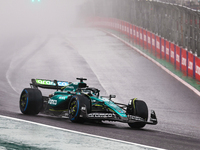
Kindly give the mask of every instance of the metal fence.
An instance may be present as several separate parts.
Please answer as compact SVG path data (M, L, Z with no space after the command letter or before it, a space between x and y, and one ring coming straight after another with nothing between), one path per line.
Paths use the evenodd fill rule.
M192 9L183 5L186 3L179 4L173 3L169 3L169 0L165 0L166 2L159 1L135 0L90 0L90 9L86 9L93 12L87 14L98 16L117 18L126 21L150 31L166 39L171 42L173 42L179 46L184 48L196 55L200 58L200 11L197 9Z

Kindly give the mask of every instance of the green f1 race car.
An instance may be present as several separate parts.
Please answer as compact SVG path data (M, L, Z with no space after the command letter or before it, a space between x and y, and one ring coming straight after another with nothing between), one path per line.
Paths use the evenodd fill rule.
M67 118L71 121L81 123L91 120L98 121L106 121L104 120L112 121L116 121L126 123L132 128L143 128L146 124L157 125L157 120L155 112L152 110L150 115L148 113L148 108L145 102L141 100L134 98L129 101L127 105L125 104L117 103L112 100L112 98L115 98L115 95L104 96L100 96L100 90L96 88L90 87L83 81L88 79L82 78L77 78L78 82L71 82L52 80L36 79L32 79L30 84L31 88L25 88L21 94L19 103L20 109L23 114L30 115L36 115L39 113ZM38 88L52 89L57 90L53 93L48 96L43 96L41 92ZM150 119L148 121L149 115Z

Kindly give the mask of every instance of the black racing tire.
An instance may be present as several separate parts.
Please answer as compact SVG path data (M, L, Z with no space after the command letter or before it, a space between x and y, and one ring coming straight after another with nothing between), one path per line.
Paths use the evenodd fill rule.
M37 89L27 88L26 88L21 92L19 104L20 105L20 109L23 114L30 115L37 115L41 110L43 106L43 99L41 91Z
M91 111L91 102L90 98L85 95L76 95L74 96L70 99L68 110L69 118L69 119L71 122L78 123L83 123L85 121L84 118L80 117L81 108L82 106L86 106L87 112L88 113L92 112Z
M129 104L128 108L129 106L129 114L131 115L138 116L142 118L146 121L148 120L148 108L145 102L141 100L132 100L131 105L131 107ZM137 122L133 123L128 123L128 125L132 128L138 129L142 128L147 124L144 122Z

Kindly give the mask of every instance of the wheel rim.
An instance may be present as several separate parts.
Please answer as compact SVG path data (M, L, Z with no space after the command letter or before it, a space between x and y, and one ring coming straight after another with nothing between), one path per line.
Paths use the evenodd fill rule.
M25 111L27 107L28 101L28 97L26 92L23 92L20 99L20 107L22 111Z
M77 102L78 101L74 100L70 103L69 111L69 115L72 120L76 115L77 113Z

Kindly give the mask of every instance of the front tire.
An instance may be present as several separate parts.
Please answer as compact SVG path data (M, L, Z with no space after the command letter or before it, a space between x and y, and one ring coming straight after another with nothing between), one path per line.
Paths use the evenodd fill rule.
M27 88L25 88L22 92L21 94L19 103L21 112L24 114L29 115L36 115L41 111L43 104L43 100L41 91L37 89Z
M141 100L137 100L133 99L131 103L128 106L127 111L128 109L128 114L141 117L142 118L146 121L148 120L148 108L145 102ZM133 123L128 123L128 125L132 128L138 129L142 128L147 124L144 122L137 122Z
M81 111L81 107L84 107L82 106L86 107L87 111L87 113L90 113L91 109L91 101L87 96L83 95L76 95L74 96L70 99L68 111L69 116L69 120L72 122L79 123L83 123L84 121L85 120L81 117L80 116Z

